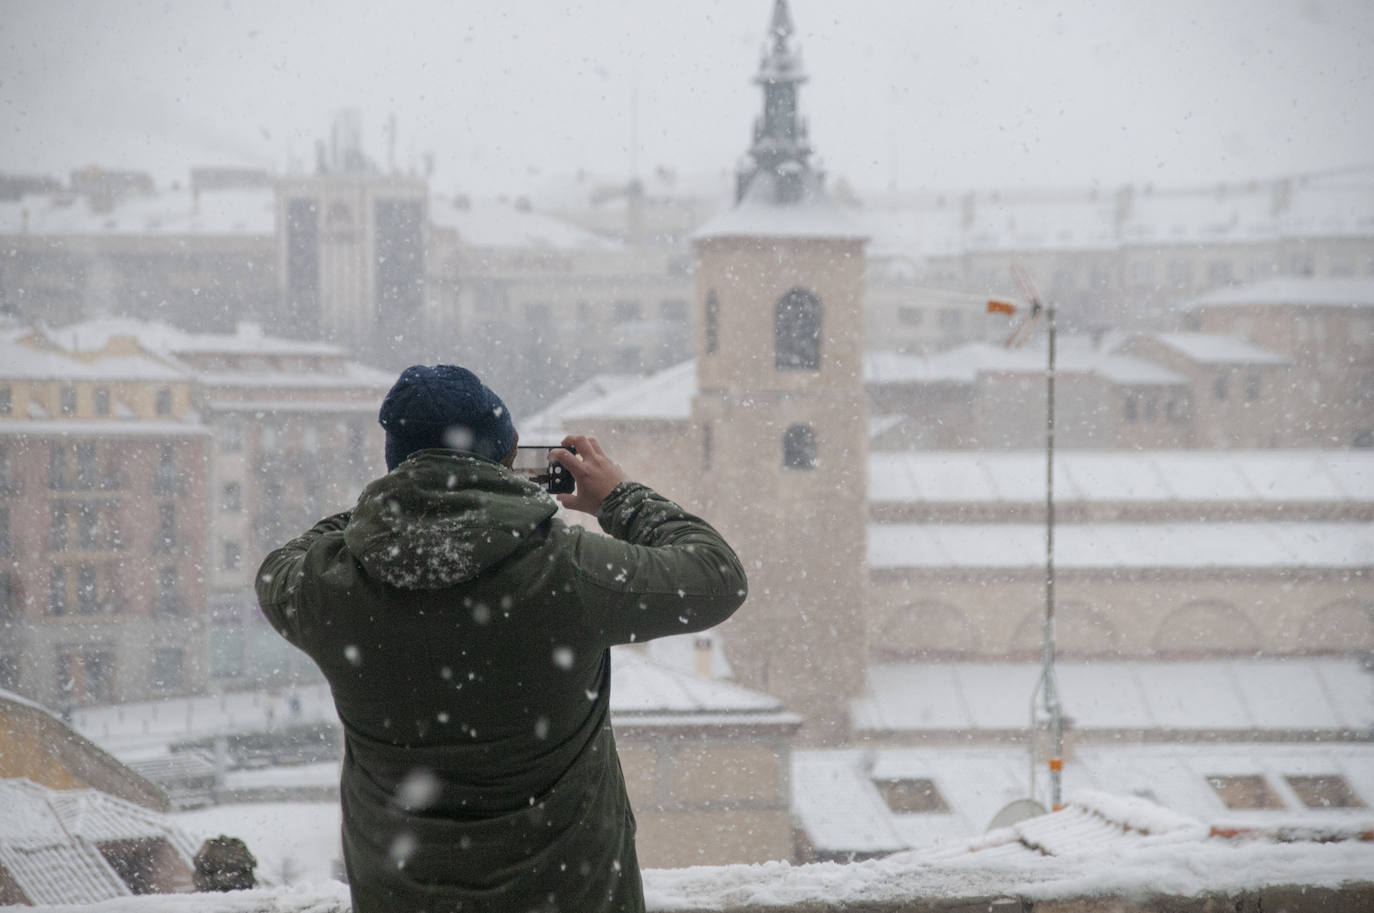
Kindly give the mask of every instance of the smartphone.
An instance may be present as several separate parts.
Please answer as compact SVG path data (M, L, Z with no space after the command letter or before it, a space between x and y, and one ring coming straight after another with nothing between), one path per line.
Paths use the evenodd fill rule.
M550 457L550 452L555 449L565 449L575 454L574 448L550 445L519 445L514 463L512 467L513 471L544 487L550 494L572 493L576 487L571 475L565 468Z

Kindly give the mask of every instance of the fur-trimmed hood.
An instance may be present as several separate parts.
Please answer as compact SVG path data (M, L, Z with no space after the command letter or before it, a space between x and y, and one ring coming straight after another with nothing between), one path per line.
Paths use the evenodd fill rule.
M396 587L411 590L436 590L465 582L514 553L531 534L557 511L557 504L543 489L491 461L442 448L418 451L389 474L366 486L343 533L346 545L370 576Z

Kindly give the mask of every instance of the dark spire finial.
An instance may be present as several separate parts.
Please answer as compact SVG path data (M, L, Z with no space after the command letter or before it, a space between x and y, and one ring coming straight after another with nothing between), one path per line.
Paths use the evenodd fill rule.
M795 31L787 0L774 0L768 36L755 80L764 90L763 116L756 120L753 139L747 158L737 177L737 199L742 197L747 189L760 174L768 175L779 196L794 199L798 197L802 187L820 180L811 171L808 160L811 150L807 139L805 122L800 117L797 100L798 88L806 79L799 51L791 46L791 38Z

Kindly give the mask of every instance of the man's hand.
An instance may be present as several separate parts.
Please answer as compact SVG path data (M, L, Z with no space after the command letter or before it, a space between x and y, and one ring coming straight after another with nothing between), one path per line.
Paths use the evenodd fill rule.
M582 435L568 435L562 442L562 446L575 448L576 453L561 449L553 449L549 455L572 475L576 488L572 494L557 494L557 498L564 507L594 515L598 512L602 502L616 486L629 479L623 470L604 453L595 438Z

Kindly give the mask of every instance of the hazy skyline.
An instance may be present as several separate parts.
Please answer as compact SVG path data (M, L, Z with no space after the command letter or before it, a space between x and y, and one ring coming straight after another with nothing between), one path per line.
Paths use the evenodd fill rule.
M771 0L524 2L480 5L424 0L389 8L360 2L173 2L69 3L9 0L0 24L0 171L57 175L88 164L151 171L161 185L184 179L192 165L233 164L307 170L336 110L360 109L369 154L386 165L385 121L397 117L396 165L418 168L426 152L434 156L436 188L478 194L523 192L578 168L613 178L664 166L683 174L724 174L745 150L761 95L752 81L772 7ZM1137 183L1178 184L1257 178L1374 162L1374 4L1317 0L1030 4L791 0L810 81L800 97L816 151L829 173L862 189L896 186L905 190Z

